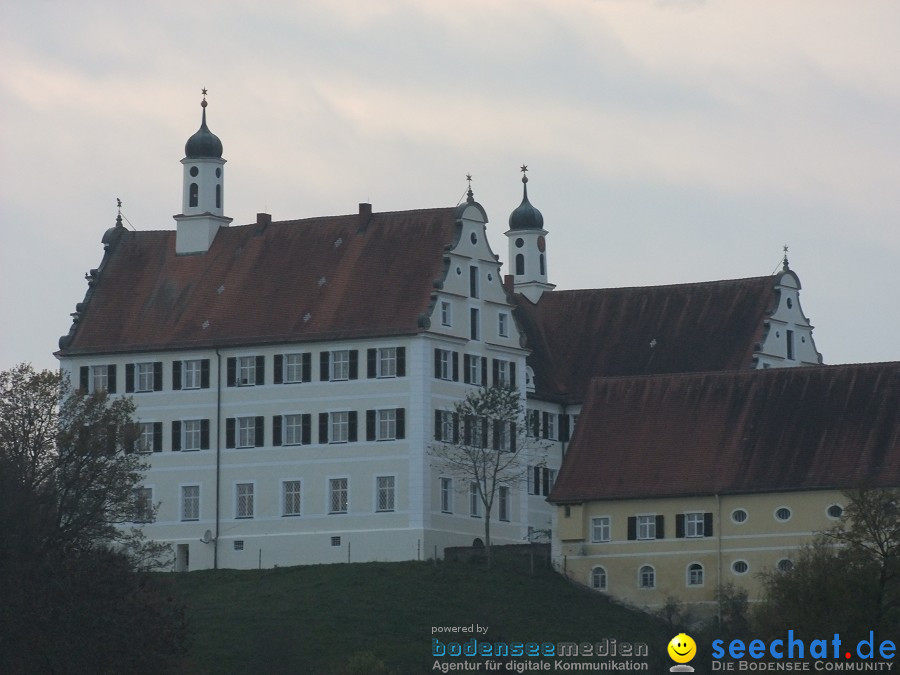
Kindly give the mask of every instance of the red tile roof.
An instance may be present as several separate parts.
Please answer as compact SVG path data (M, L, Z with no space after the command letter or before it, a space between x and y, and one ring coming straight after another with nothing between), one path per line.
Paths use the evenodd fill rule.
M760 492L870 486L900 486L900 362L625 378L598 378L593 380L572 441L550 498L554 502L567 503L597 500Z
M110 246L70 341L61 340L61 355L122 352L409 334L422 330L419 316L428 312L434 281L444 279L444 248L454 244L458 234L455 208L372 214L364 225L365 216L349 215L221 228L207 253L200 255L175 256L175 231L132 232L118 228L118 240Z
M520 294L516 296L517 318L527 333L532 354L528 361L534 370L537 396L569 402L582 402L591 377L743 369L752 367L755 347L762 340L765 319L775 304L775 276L677 285L545 292L536 305Z

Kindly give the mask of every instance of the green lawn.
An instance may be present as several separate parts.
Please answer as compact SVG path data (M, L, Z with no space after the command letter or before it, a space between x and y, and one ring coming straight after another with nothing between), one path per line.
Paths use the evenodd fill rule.
M659 623L645 615L614 605L598 594L577 587L546 568L531 574L526 562L502 558L491 571L476 563L424 562L338 564L249 571L222 570L165 575L175 583L175 593L186 603L192 630L192 650L186 670L199 673L320 673L431 672L434 660L431 656L432 626L488 626L487 641L528 642L597 642L605 638L649 644L651 657L662 652L669 637ZM471 635L437 635L442 641L466 642Z

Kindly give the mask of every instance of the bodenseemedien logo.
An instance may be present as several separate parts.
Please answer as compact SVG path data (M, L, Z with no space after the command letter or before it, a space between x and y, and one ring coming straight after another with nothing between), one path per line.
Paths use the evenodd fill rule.
M667 650L670 657L677 665L671 667L669 672L694 672L694 668L686 664L690 662L696 655L696 644L692 637L684 633L680 633L672 638L668 644Z

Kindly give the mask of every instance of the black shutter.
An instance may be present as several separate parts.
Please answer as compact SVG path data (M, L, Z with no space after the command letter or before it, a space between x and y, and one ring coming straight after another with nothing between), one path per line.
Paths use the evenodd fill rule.
M117 369L115 364L111 364L107 366L108 383L107 390L108 393L116 393L117 389L116 374Z
M459 414L455 412L452 413L453 433L452 439L453 443L458 444L459 442Z
M372 441L376 440L376 410L366 410L366 441Z
M395 439L405 439L405 409L401 408L396 408L396 432Z
M441 441L445 440L442 436L442 411L436 410L434 412L434 440Z
M542 436L545 440L549 438L549 413L545 411L542 414Z
M685 514L676 514L675 519L676 517L675 526L676 527L675 534L676 538L685 538Z
M281 415L273 415L272 434L272 442L273 446L282 446L282 423L283 419Z
M108 425L106 428L105 440L106 446L106 452L110 455L115 454L116 450L116 425Z
M495 386L499 384L499 359L492 359L492 380L491 384Z
M509 451L513 453L517 451L517 429L516 422L509 422L510 427L509 446Z
M515 361L509 361L509 369L510 379L509 384L510 388L515 389L517 385L517 369Z
M318 422L319 430L319 437L318 439L320 444L324 444L328 443L329 419L329 413L320 413Z
M226 418L226 448L235 448L235 418Z
M453 374L452 381L459 381L459 377L458 373L459 367L459 353L454 351L452 354L452 360Z
M349 379L352 380L358 379L358 350L349 350Z
M255 385L265 385L265 356L257 356L256 359L255 376L256 374Z
M254 447L261 447L265 445L264 438L264 416L255 416L255 432Z
M210 388L210 359L201 359L201 388L206 389Z
M273 384L283 384L283 379L284 357L281 353L274 356L273 371Z
M126 379L125 388L126 393L134 393L134 371L135 367L133 363L128 363L125 367L125 375Z
M201 435L200 448L207 451L210 447L210 423L209 419L202 419L201 422Z
M162 452L162 422L153 422L153 443L152 452Z
M470 371L470 365L472 356L464 353L463 377L463 381L467 384L471 384Z
M348 438L348 442L356 442L358 437L357 428L358 424L357 415L357 411L349 411L348 416L349 423Z
M441 350L435 348L434 353L434 377L438 380L441 376L440 363L441 359L440 358L440 354Z
M367 378L373 378L377 377L377 349L373 348L369 348L367 351Z
M478 417L476 423L480 426L481 430L481 443L480 448L488 448L488 419L485 417Z
M89 368L86 366L80 366L80 389L84 392L82 393L87 393L89 389Z
M329 365L330 352L325 351L320 353L320 381L325 382L330 380Z
M703 536L708 537L713 536L713 515L710 511L704 514L704 529Z
M495 419L490 421L492 429L492 449L496 451L500 449L501 431L501 421Z
M174 360L172 366L172 386L173 390L182 390L182 362L179 360Z
M656 539L665 539L664 520L664 515L656 515Z
M396 375L399 377L404 377L406 374L406 370L405 347L401 346L396 348Z
M181 421L173 421L171 430L172 450L175 451L181 451Z
M627 518L627 540L636 540L637 521L636 517L632 516Z
M162 391L163 387L163 363L158 361L153 363L153 391Z
M301 417L301 443L305 445L311 444L311 414L303 414Z
M567 443L570 439L570 416L566 414L559 414L559 432L560 440Z
M302 382L309 382L312 380L311 375L311 353L307 352L302 354L301 360L302 364Z
M488 386L487 371L487 366L488 362L486 357L478 357L481 363L481 380L480 384L483 386Z
M236 384L236 357L230 357L226 359L227 369L227 387L234 387Z
M463 430L464 432L463 437L463 441L465 445L469 446L473 445L473 416L466 414L463 423Z

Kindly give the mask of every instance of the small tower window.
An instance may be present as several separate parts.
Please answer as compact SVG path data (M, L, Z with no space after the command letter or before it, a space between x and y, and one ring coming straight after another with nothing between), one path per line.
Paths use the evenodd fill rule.
M542 277L546 275L545 268L545 261L544 254L539 255L539 272Z
M196 177L198 175L199 171L197 166L194 166L190 168L190 174L192 177Z
M524 255L520 253L516 255L515 262L515 274L520 276L525 274L525 262Z
M189 188L189 207L198 207L198 183L192 183Z
M217 183L215 193L216 195L215 200L215 204L216 208L221 208L221 185Z
M794 360L794 331L790 330L786 330L786 344L787 360Z
M215 173L215 174L217 178L221 177L221 168L216 168Z

